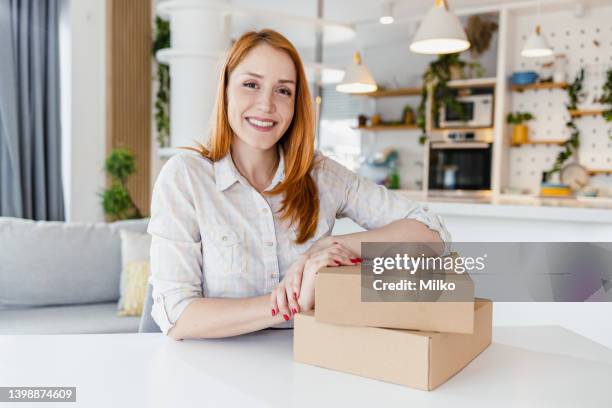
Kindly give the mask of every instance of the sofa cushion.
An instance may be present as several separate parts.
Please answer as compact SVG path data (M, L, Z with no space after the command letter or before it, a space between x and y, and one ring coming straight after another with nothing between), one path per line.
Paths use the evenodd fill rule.
M117 302L110 302L97 304L41 307L34 307L18 309L4 310L0 312L0 334L69 334L82 333L86 334L93 333L137 333L140 317L117 317Z
M0 308L10 308L28 306L61 305L117 301L119 297L119 282L121 267L121 247L119 231L125 229L145 233L149 219L122 221L111 223L96 223L45 221L36 221L0 216Z

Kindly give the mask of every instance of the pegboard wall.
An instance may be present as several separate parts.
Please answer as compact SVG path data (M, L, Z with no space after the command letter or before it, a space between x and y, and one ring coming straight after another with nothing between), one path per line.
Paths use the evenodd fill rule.
M589 9L583 17L577 17L572 10L550 11L543 10L539 16L535 13L513 15L510 27L512 61L512 71L523 71L532 70L540 73L544 64L554 58L525 58L520 55L521 48L538 23L555 54L565 54L567 59L566 72L568 84L573 80L582 67L586 70L582 89L586 95L579 103L579 109L596 109L604 107L596 102L601 95L607 69L612 69L612 6ZM565 124L570 118L565 105L568 100L567 91L562 89L541 89L512 93L508 111L529 111L537 118L528 123L530 129L529 140L566 140L570 134ZM509 156L509 186L527 188L537 194L543 171L551 168L562 147L554 144L540 145L526 145L511 148ZM600 115L579 117L574 120L581 132L578 162L587 168L595 170L612 170L612 122L607 122ZM592 176L590 185L596 187L612 186L612 174ZM571 158L565 163L569 163L575 159Z

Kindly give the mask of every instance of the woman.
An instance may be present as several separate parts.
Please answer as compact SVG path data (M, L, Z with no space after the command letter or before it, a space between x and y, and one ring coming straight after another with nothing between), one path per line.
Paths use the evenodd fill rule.
M314 116L307 82L300 56L290 42L277 32L262 30L245 34L231 46L221 73L213 125L207 147L201 146L197 154L187 153L174 156L164 165L154 187L148 232L152 235L151 256L151 279L154 302L152 316L163 332L175 339L225 337L254 331L284 323L297 313L314 308L314 277L319 269L330 266L359 264L362 241L429 242L439 255L449 243L450 237L440 218L421 206L357 176L331 159L314 152ZM329 236L336 218L349 217L369 231L333 237Z

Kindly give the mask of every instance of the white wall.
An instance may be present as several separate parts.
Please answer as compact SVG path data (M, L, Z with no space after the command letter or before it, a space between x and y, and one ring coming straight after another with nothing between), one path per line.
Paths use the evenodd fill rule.
M96 194L104 188L105 182L103 167L105 153L106 123L105 77L106 73L105 1L95 0L63 0L60 21L61 87L62 105L61 109L62 125L62 165L67 221L100 221L104 219L100 199Z

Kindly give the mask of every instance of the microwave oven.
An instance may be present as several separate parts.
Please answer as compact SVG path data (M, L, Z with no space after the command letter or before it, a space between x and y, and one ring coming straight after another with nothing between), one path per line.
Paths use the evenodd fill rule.
M488 93L486 94L474 94L463 96L458 96L456 99L463 109L463 115L450 107L444 105L440 107L439 114L439 128L469 127L470 128L487 128L493 126L493 94Z

